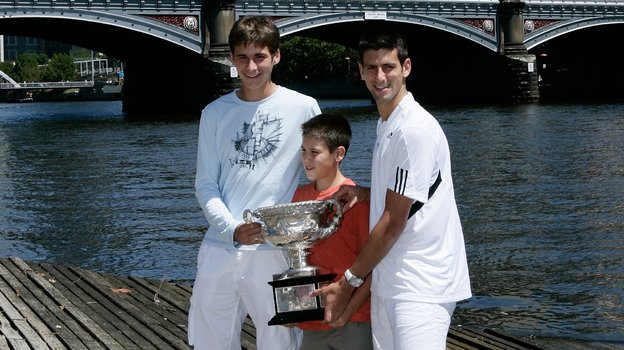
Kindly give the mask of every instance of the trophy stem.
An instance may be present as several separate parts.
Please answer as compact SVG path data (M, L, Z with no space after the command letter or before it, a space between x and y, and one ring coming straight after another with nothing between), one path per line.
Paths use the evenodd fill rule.
M307 255L309 255L308 251L304 248L300 247L295 248L297 249L288 249L289 259L291 268L298 270L307 268L309 266L307 262Z
M307 255L309 255L307 248L300 246L301 247L285 248L283 251L289 265L289 269L279 274L273 275L273 281L289 278L297 277L314 276L318 275L318 267L307 264Z

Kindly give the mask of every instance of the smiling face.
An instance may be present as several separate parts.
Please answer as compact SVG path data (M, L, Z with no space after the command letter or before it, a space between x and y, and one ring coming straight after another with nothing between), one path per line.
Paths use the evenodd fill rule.
M304 135L302 140L301 153L300 157L307 177L310 181L316 181L317 185L317 190L320 191L330 186L335 182L337 177L339 177L338 181L341 181L341 175L339 171L339 165L344 156L345 151L342 145L331 153L325 141L309 135Z
M271 81L272 67L280 61L280 53L278 49L273 56L267 47L263 47L252 45L238 44L231 55L231 60L237 70L242 83L239 96L244 100L249 101L257 101L265 98L269 96L275 91L276 87Z
M382 49L374 50L370 49L365 51L362 56L362 63L359 65L362 78L365 82L368 89L376 102L378 110L383 120L386 120L407 92L406 88L405 81L411 70L411 62L408 57L401 65L398 55L397 49Z

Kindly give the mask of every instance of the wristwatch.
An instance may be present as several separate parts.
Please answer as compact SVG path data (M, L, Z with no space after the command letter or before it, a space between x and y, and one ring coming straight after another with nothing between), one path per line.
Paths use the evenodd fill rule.
M351 269L347 269L344 274L345 277L349 284L355 288L359 287L363 284L364 280L362 278L352 274L350 270Z

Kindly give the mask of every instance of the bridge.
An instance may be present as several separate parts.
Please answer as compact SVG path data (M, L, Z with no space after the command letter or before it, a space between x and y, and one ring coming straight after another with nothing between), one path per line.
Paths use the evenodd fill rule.
M147 111L145 106L154 106L154 101L167 101L158 110L186 108L197 111L232 83L227 74L227 35L234 20L241 16L257 14L272 16L283 36L296 35L318 38L355 48L358 32L380 20L393 22L405 31L416 68L407 84L417 96L434 101L436 95L440 101L464 100L468 101L503 100L521 102L538 101L546 96L578 96L604 93L614 97L620 94L624 76L618 69L622 61L622 35L624 31L624 3L616 0L442 0L420 1L382 0L204 0L0 0L0 34L29 36L68 42L104 53L125 62L124 109L130 112ZM161 75L152 74L167 66L171 69Z

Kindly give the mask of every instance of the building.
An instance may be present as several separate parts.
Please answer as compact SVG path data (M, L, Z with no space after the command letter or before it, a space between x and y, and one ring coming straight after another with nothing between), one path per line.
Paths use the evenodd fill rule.
M0 62L9 61L15 61L20 54L27 53L43 53L50 57L56 53L64 53L69 54L78 49L71 45L68 44L31 37L27 37L8 35L0 35Z

